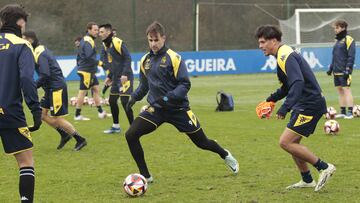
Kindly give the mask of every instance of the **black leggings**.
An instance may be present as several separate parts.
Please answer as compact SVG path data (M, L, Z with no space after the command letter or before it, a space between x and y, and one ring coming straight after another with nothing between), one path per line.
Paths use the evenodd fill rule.
M119 97L120 97L121 103L126 114L128 120L130 124L132 123L134 118L132 109L127 110L126 107L127 101L128 103L129 98L128 96L110 95L109 101L114 124L119 124L119 108L117 102Z
M131 125L127 132L125 134L128 145L131 153L138 167L141 174L147 178L151 177L147 167L144 157L144 152L141 145L140 140L141 137L152 132L156 129L155 125L139 117L137 117ZM224 159L228 154L218 143L213 140L208 139L204 133L202 129L201 129L196 132L191 134L187 134L193 143L198 147L202 149L211 151L217 153L220 157Z

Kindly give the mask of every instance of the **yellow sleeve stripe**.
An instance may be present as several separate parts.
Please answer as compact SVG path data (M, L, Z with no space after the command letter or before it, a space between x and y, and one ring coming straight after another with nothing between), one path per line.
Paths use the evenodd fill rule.
M12 44L26 44L30 49L35 59L34 51L32 45L28 41L21 38L13 34L6 33L5 36L5 38L9 40Z
M89 36L84 36L84 38L83 38L85 42L91 43L90 44L93 49L95 45L94 43L94 40Z
M45 51L45 47L43 45L39 45L41 46L36 47L34 52L35 58L35 62L38 63L39 56Z
M280 68L284 73L286 76L286 69L285 64L286 66L286 61L289 55L294 52L292 48L291 47L286 45L282 45L279 49L278 51L277 58L277 62Z
M177 76L177 75L180 65L181 60L181 56L177 54L177 53L170 49L169 50L168 48L167 53L170 57L172 63L175 79Z
M115 36L112 40L114 46L116 51L121 55L122 54L121 50L122 42L124 42L120 39L116 37Z
M351 36L347 35L346 38L346 43L345 41L347 48L348 49L349 49L351 45L354 40Z
M146 53L141 59L140 64L140 69L143 73L145 76L145 73L144 62L146 58L149 53L150 52Z

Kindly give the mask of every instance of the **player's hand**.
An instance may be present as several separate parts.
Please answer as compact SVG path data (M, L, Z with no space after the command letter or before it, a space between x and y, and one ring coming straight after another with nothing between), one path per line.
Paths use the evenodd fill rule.
M285 119L287 112L288 112L285 106L283 104L279 109L276 114L277 118L278 119L282 119L280 120Z
M264 102L259 103L256 108L256 112L257 116L261 119L265 118L269 119L271 116L272 112L275 107L275 103L273 102L268 102L264 101Z
M112 80L111 79L107 77L104 82L106 86L111 86L112 82Z
M35 131L39 129L42 123L41 116L41 111L37 111L39 112L34 112L33 115L33 124L34 122L33 126L29 126L28 128L30 132L31 132Z
M126 108L128 111L131 110L132 107L136 102L131 95L130 98L126 105Z
M120 79L122 84L126 82L128 79L128 77L124 75L122 75Z
M351 73L351 69L347 67L343 73L344 73L344 77L347 79Z
M158 98L156 102L157 103L161 105L162 107L166 107L169 100L170 99L166 96L165 96Z
M326 72L328 76L331 76L332 72L332 70L329 70Z

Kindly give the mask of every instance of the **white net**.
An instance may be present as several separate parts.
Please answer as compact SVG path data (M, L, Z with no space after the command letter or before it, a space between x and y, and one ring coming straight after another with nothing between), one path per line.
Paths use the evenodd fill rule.
M352 10L347 11L343 9L301 9L299 12L299 21L300 35L298 39L301 44L308 43L314 44L315 43L333 43L335 35L332 26L333 22L339 19L345 20L348 24L348 33L356 40L360 40L360 19L359 14L360 10L356 12ZM286 20L279 20L280 26L283 32L283 42L290 44L296 44L296 33L297 29L296 22L296 12L292 17Z

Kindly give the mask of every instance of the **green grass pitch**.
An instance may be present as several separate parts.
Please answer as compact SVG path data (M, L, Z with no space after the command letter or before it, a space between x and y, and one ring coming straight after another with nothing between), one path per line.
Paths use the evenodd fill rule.
M254 108L280 85L275 74L254 74L250 75L216 76L191 78L192 84L189 96L192 109L199 119L204 130L208 137L216 140L224 147L230 150L240 163L240 170L238 176L233 176L220 157L213 153L199 149L184 135L180 133L172 126L165 124L152 134L145 136L141 139L149 169L155 180L144 196L137 198L129 198L122 189L122 182L127 175L138 171L129 151L123 134L129 126L121 107L120 109L120 122L123 133L116 135L106 135L101 132L112 125L111 117L104 120L97 119L97 110L88 106L83 108L83 115L90 117L90 121L74 122L74 108L70 106L68 119L88 141L88 146L79 152L72 151L75 141L71 140L61 151L55 150L59 140L57 132L43 123L40 130L32 134L35 147L34 151L36 175L35 202L51 203L56 202L206 202L354 202L359 201L360 134L359 130L360 118L349 120L339 120L341 128L339 136L328 136L323 133L324 118L320 121L314 135L302 142L323 159L336 165L337 171L325 188L316 193L311 189L306 189L286 191L285 187L300 180L300 176L290 156L278 146L279 137L288 121L289 113L284 121L277 120L273 117L269 120L258 120ZM2 155L0 159L0 202L18 202L18 171L16 162L12 156ZM332 78L319 71L316 75L326 97L328 105L339 109L336 90L333 85ZM233 94L235 101L235 111L219 113L214 111L216 106L215 95L219 89ZM355 102L360 102L360 74L356 70L352 88ZM69 97L77 95L78 82L68 82ZM134 106L134 112L138 115L139 109L147 103L143 100ZM319 173L311 166L313 177L317 180ZM109 106L104 108L110 113Z

